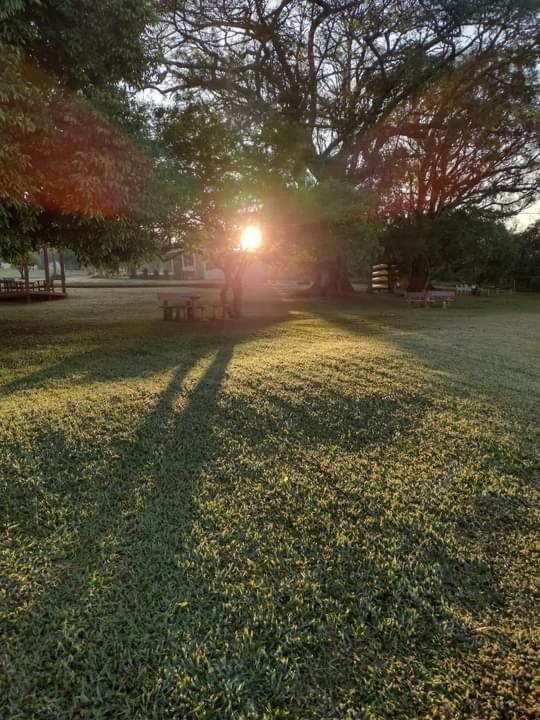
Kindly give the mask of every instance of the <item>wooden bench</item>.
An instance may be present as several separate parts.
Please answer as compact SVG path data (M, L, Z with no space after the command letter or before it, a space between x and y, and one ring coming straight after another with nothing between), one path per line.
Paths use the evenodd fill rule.
M432 306L439 303L446 309L448 305L448 303L456 301L456 294L455 290L429 290L430 302Z
M409 307L414 304L419 304L423 306L427 305L431 307L440 303L445 310L450 302L454 302L456 299L456 290L430 290L424 292L406 293L406 300Z
M430 302L428 292L406 292L405 297L408 307L410 307L415 304L420 305L423 307Z
M211 319L225 319L233 317L233 307L231 303L222 303L221 300L216 301L202 299L197 295L190 295L183 293L159 293L158 297L163 313L163 320L194 320L198 314L201 319L205 318L207 311L211 312Z

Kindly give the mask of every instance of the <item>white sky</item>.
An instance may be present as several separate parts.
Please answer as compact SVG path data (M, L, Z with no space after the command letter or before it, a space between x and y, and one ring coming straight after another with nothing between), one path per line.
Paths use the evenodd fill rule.
M519 214L508 222L515 223L517 229L522 230L540 219L540 197L536 202L527 208L524 212Z

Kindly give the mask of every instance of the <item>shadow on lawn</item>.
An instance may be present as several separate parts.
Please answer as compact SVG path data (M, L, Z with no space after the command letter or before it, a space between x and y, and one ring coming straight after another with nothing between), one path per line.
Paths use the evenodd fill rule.
M488 340L479 332L478 315L458 315L459 307L446 310L439 308L404 309L401 299L388 298L383 312L381 307L374 305L379 313L372 313L373 302L364 304L355 298L347 302L315 306L312 311L331 326L338 328L355 337L378 335L400 349L411 355L411 359L419 362L432 370L444 372L453 382L452 392L466 394L481 383L483 394L489 394L491 401L500 402L501 389L505 388L506 378L493 367L486 371L486 359L490 359L490 353L482 347ZM538 391L531 387L530 380L539 379L538 371L521 362L519 369L521 384L508 387L515 403L520 405L523 401L522 391L524 383L528 383L528 390L533 393L532 402L540 402ZM516 348L503 331L500 340L492 345L499 357L500 369L504 371L520 357L520 348ZM535 359L534 336L529 339L530 346L526 350L531 361ZM498 318L501 311L512 309L496 306L494 315L487 315L488 319ZM458 347L454 333L464 331ZM479 311L477 304L473 309Z
M294 455L295 448L339 446L351 455L380 445L381 457L399 433L407 434L426 406L412 395L394 399L367 394L361 400L316 393L297 406L278 392L265 393L272 412L263 415L255 400L227 395L221 386L236 343L250 337L243 331L194 345L128 446L118 445L118 456L82 514L79 530L34 604L10 623L7 642L11 712L39 717L98 717L193 718L272 717L324 717L370 708L372 717L415 717L428 711L429 682L447 658L476 651L478 641L462 617L467 613L476 619L501 605L488 562L463 556L430 528L429 518L414 520L399 508L379 477L374 483L351 478L351 466L316 465ZM369 416L379 408L382 420L366 432L343 438L339 428ZM189 375L210 353L210 359L180 408L176 403ZM148 370L148 359L141 357L128 372L130 376ZM286 440L276 433L287 418L292 423ZM156 370L175 366L170 356L164 364L156 357ZM67 360L59 377L74 371ZM28 377L26 388L43 379ZM88 378L100 379L101 373L94 369ZM309 403L322 405L318 414Z
M19 699L33 697L33 710L39 717L68 717L77 707L83 714L111 703L123 705L117 694L126 693L125 702L132 700L128 693L144 692L140 685L144 667L155 670L155 663L167 645L168 629L181 615L184 579L178 572L177 558L184 550L191 529L194 494L200 472L218 451L213 424L220 385L233 352L233 344L227 343L219 347L180 410L175 405L187 374L203 356L192 354L188 363L178 367L155 408L140 426L135 441L125 448L101 486L92 507L89 502L76 535L60 557L52 558L57 567L29 609L14 618L6 635L7 679L12 694L5 703L15 714L21 707Z
M227 322L197 323L193 325L166 323L125 324L105 324L96 328L94 332L89 332L87 326L81 337L76 333L65 338L65 347L89 344L91 349L67 355L58 362L52 363L0 385L0 395L7 396L15 392L28 390L59 381L78 384L91 385L97 382L107 382L137 378L144 378L178 365L179 354L191 356L195 359L202 353L210 351L229 341L238 344L249 341L259 333L282 319L262 319L245 319ZM12 344L7 343L5 349L10 350ZM15 342L13 349L18 349Z

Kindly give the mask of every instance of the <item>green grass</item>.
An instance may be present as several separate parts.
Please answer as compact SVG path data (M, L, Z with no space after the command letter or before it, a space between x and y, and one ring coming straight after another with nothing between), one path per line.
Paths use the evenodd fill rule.
M533 683L539 648L537 613L540 363L540 298L462 299L450 310L406 309L398 299L361 297L341 304L290 302L285 318L187 325L161 322L152 289L73 291L68 301L30 306L0 305L0 569L0 716L11 719L318 718L322 719L435 718L537 718Z

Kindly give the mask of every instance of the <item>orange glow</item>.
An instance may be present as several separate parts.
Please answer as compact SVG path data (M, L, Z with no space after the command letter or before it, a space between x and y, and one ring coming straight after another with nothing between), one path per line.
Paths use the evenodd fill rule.
M87 102L77 95L59 87L57 80L49 76L29 62L8 54L13 81L24 87L28 95L16 96L10 101L7 127L20 141L20 158L0 157L0 197L38 205L55 212L98 217L127 217L141 208L141 201L153 179L153 166L131 138L120 131ZM19 117L28 113L28 130L19 128Z

